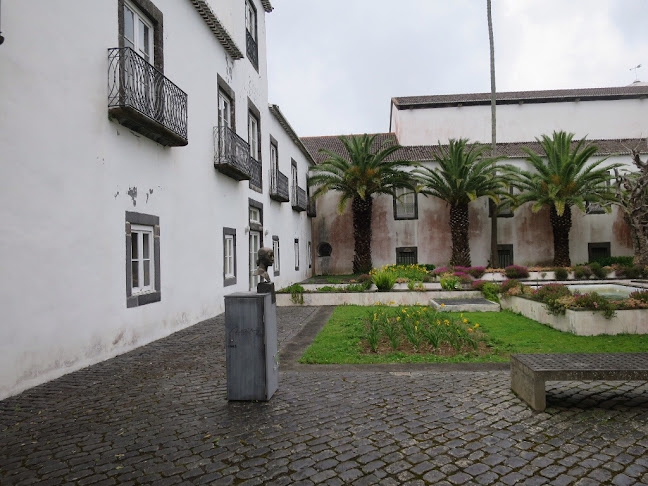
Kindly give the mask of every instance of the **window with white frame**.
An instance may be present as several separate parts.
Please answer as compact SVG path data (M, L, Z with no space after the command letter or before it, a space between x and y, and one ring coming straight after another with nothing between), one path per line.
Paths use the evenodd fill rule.
M294 248L295 266L295 270L299 270L299 239L295 239L294 242Z
M308 258L309 268L312 268L312 248L310 240L308 243Z
M260 208L254 207L250 207L249 210L249 222L251 223L255 223L261 225L262 223L261 216L261 212Z
M249 112L248 125L248 138L250 151L250 155L256 160L260 160L259 149L259 123L257 117L251 112Z
M149 64L153 64L153 37L154 27L150 20L136 7L130 2L124 2L123 11L124 18L123 25L123 34L124 46L131 48L146 60Z
M252 4L251 0L246 0L246 29L249 33L252 38L255 42L257 39L257 15L256 8Z
M132 212L126 212L126 276L127 286L126 290L127 302L127 307L135 307L161 300L160 285L159 217L155 216Z
M274 263L273 265L274 275L277 276L280 274L280 255L279 236L272 236L273 244Z
M226 286L236 284L236 230L233 228L223 228L223 255L224 259L223 266L223 271L224 285Z
M394 201L394 219L417 219L417 194L409 188L398 188L395 190Z

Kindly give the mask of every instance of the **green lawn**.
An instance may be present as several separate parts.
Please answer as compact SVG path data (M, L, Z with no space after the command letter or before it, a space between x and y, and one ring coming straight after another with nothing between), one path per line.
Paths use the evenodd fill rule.
M466 362L507 361L510 353L553 352L627 352L648 351L648 335L586 336L579 336L558 331L538 322L509 311L493 312L464 312L462 316L467 318L473 323L478 323L491 349L487 354L481 355L469 353L452 356L440 356L432 354L406 354L402 352L393 352L382 354L361 352L360 341L364 335L364 321L367 316L376 311L377 306L362 306L347 305L336 307L328 322L315 338L299 361L303 363L376 363L399 362Z

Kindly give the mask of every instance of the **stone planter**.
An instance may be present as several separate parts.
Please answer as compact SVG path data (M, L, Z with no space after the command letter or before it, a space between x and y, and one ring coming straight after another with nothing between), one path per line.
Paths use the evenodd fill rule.
M514 312L518 312L527 317L548 325L558 330L582 336L627 334L648 334L648 309L616 310L616 316L611 319L606 319L602 312L566 310L565 315L553 315L547 309L545 304L516 296L510 296L501 299L501 309L508 309Z
M388 305L430 305L431 299L455 298L481 298L481 292L475 291L401 291L379 292L375 291L357 292L303 292L303 304L296 304L291 301L291 295L286 293L276 293L278 306L288 306L299 305L318 306L341 305L345 304L356 305L373 305L377 303Z

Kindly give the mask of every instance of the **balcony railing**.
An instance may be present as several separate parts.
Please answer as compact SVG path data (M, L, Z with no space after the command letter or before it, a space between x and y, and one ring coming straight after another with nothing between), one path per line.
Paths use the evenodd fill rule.
M293 186L292 203L292 208L297 211L301 212L307 210L307 196L305 190L297 186Z
M214 127L214 165L216 169L234 179L238 181L251 179L251 174L249 150L249 146L247 142L240 137L229 127L222 126L220 127Z
M288 177L279 171L271 169L270 174L270 198L276 201L283 202L288 202L290 199L289 195L288 182Z
M247 28L246 30L246 48L248 57L255 68L258 70L258 47L257 42Z
M316 217L316 199L313 197L308 197L307 214L310 217Z
M187 95L153 66L129 47L113 48L108 50L108 112L123 125L165 146L187 146Z
M253 188L262 191L262 163L250 156L250 188Z

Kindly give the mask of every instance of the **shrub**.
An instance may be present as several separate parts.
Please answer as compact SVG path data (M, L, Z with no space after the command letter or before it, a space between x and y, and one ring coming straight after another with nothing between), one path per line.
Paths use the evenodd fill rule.
M425 290L425 289L422 282L420 281L409 281L408 284L408 289L411 290L417 291L421 291Z
M609 301L595 292L585 294L576 296L573 302L574 307L597 311L603 311L604 316L607 320L615 316L615 306Z
M455 272L454 275L458 277L459 281L459 282L462 286L466 285L470 285L472 282L472 278L468 275L464 273L460 272Z
M431 275L427 274L428 275L423 276L423 280L421 281L426 282L431 282L432 280L432 279Z
M369 283L370 286L373 281L372 278L372 276L368 274L360 274L356 279L358 282L363 283Z
M466 272L472 277L476 279L480 279L484 274L486 269L482 266L477 266L473 267L469 267Z
M435 265L431 264L419 264L419 266L425 267L426 271L431 272L436 268Z
M474 280L471 284L472 289L481 291L483 287L487 282L486 280Z
M597 262L589 263L589 267L596 278L601 279L606 278L610 271L610 268L601 266L601 264Z
M617 268L616 273L617 277L624 277L629 279L640 278L645 275L646 270L643 266L639 265L634 265L630 266L621 266Z
M513 265L505 267L504 272L507 278L512 279L527 278L529 277L529 273L527 268L523 266Z
M585 265L579 265L574 268L574 275L576 279L589 279L592 275L592 271L590 267Z
M599 263L602 266L609 266L614 264L618 264L624 266L631 266L633 263L633 256L618 256L616 257L598 257L591 260L590 259L590 263L595 262Z
M513 279L509 279L502 283L500 289L501 293L507 293L512 289L518 287L518 288L522 285L517 280Z
M345 286L344 289L345 291L354 292L362 292L367 290L371 285L371 281L367 281L369 282L357 283L352 283Z
M459 284L459 277L455 275L449 274L443 274L440 280L441 288L444 290L454 290L458 288Z
M648 290L644 290L640 291L637 291L630 293L629 297L636 300L646 303L648 303Z
M485 299L495 302L499 302L498 294L500 290L500 286L497 283L485 281L481 288L481 292Z
M548 299L555 299L557 298L571 295L570 291L566 286L562 284L553 283L551 284L542 285L533 295L534 300L536 300L544 302Z
M453 270L452 267L442 266L443 267L438 267L433 270L432 273L435 276L439 276L445 273L452 273Z
M320 292L334 292L339 291L338 287L332 286L327 286L329 285L326 286L318 287L316 290Z
M376 286L379 291L388 291L392 289L395 283L397 277L395 273L388 269L384 269L378 271L373 274L373 282Z
M567 280L569 274L566 268L560 267L553 269L555 276L556 280Z
M291 295L291 301L295 304L303 304L303 299L304 287L298 283L295 283L280 290L280 292L289 292Z

